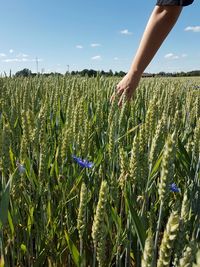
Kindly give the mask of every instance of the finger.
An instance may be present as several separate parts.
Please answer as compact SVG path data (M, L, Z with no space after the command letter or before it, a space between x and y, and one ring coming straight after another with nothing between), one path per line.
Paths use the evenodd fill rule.
M120 98L118 104L119 107L122 107L123 102L124 102L126 97L125 94L126 93L123 93Z
M111 97L110 98L110 102L112 103L114 101L115 97L120 97L123 92L120 91L118 94L117 88L113 93Z
M116 94L120 97L125 91L125 89L123 88L119 88L116 92Z
M121 97L118 103L118 107L121 108L122 106L122 100Z
M131 92L127 92L126 96L126 100L129 101L130 101L132 97L132 93Z
M110 98L110 103L112 104L118 96L116 93L117 92L113 92L112 96Z
M129 93L128 91L127 97L129 101L135 97L135 91L130 91Z
M118 87L117 89L117 85L113 87L113 92L111 96L112 100L116 94Z
M110 102L111 104L114 100L115 96L115 91L110 98Z
M126 100L129 101L132 99L134 92L132 90L128 90L125 92L126 98Z
M125 104L126 100L128 102L131 100L132 96L132 92L129 90L124 90L123 94L122 94L118 103L119 106L122 106L124 102Z

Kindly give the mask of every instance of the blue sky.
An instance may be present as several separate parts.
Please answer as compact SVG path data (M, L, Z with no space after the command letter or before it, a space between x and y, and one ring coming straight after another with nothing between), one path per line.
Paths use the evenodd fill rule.
M146 24L156 1L152 0L125 0L121 1L111 0L47 0L0 0L1 11L0 22L1 27L0 34L0 73L7 72L11 69L13 73L24 68L29 68L34 72L36 69L36 57L38 60L38 69L47 72L56 71L65 73L69 66L69 70L81 70L85 68L100 70L127 71L130 66L133 57L136 51ZM200 69L200 0L195 0L193 5L184 8L177 24L166 40L153 60L146 70L148 72L171 71L187 71L196 69Z

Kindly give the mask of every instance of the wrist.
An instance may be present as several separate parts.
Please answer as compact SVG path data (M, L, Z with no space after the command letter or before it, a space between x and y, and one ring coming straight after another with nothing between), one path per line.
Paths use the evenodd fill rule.
M134 68L130 68L130 71L129 69L128 74L131 76L129 77L136 78L140 78L142 76L142 72L138 70L137 70Z

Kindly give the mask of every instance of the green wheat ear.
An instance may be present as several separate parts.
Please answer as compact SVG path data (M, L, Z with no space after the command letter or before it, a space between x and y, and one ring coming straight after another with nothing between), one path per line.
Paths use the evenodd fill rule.
M171 259L171 254L172 256L174 242L176 238L179 226L179 216L178 212L172 212L169 217L163 237L160 247L159 252L159 257L157 265L157 267L168 267L170 263Z
M132 184L132 187L135 188L136 184L138 181L140 177L140 164L139 159L140 161L139 154L140 156L139 145L139 139L137 135L135 135L133 141L131 152L129 164L129 172L130 180Z
M97 255L97 259L99 263L99 266L105 266L105 240L106 229L105 228L105 221L104 223L106 212L106 206L108 199L108 186L106 181L104 180L101 185L99 196L99 198L93 223L92 228L92 235L95 251L96 249Z
M192 267L193 264L195 260L196 251L197 249L196 243L193 239L188 246L187 245L183 253L182 257L179 261L178 267Z
M87 189L85 184L83 181L81 188L80 197L80 201L78 213L77 223L77 227L79 235L79 238L82 239L83 237L84 231L86 227L86 214L87 198Z
M173 263L176 267L178 263L181 256L182 256L182 252L187 242L188 236L188 227L190 223L190 202L188 198L188 194L187 189L184 193L183 200L182 199L181 209L180 220L179 229L175 243L174 248L174 258Z
M169 191L168 188L169 184L173 181L174 171L174 167L175 151L176 133L174 132L168 139L166 145L163 155L163 157L161 169L161 175L158 192L159 194L160 201L163 202L167 196Z
M148 232L148 234L147 238L145 242L144 252L143 253L141 266L144 267L152 267L153 253L153 234L151 228Z
M191 267L200 267L200 249L199 249L196 255L196 264L192 264L194 265Z

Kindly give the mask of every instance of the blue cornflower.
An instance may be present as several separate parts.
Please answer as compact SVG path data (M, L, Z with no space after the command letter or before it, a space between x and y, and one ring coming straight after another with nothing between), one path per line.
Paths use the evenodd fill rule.
M175 183L173 183L169 185L170 189L170 191L175 192L180 192L180 187L179 189Z
M92 168L94 164L91 162L86 161L88 160L84 160L78 157L74 156L72 156L73 158L81 167L86 168Z

